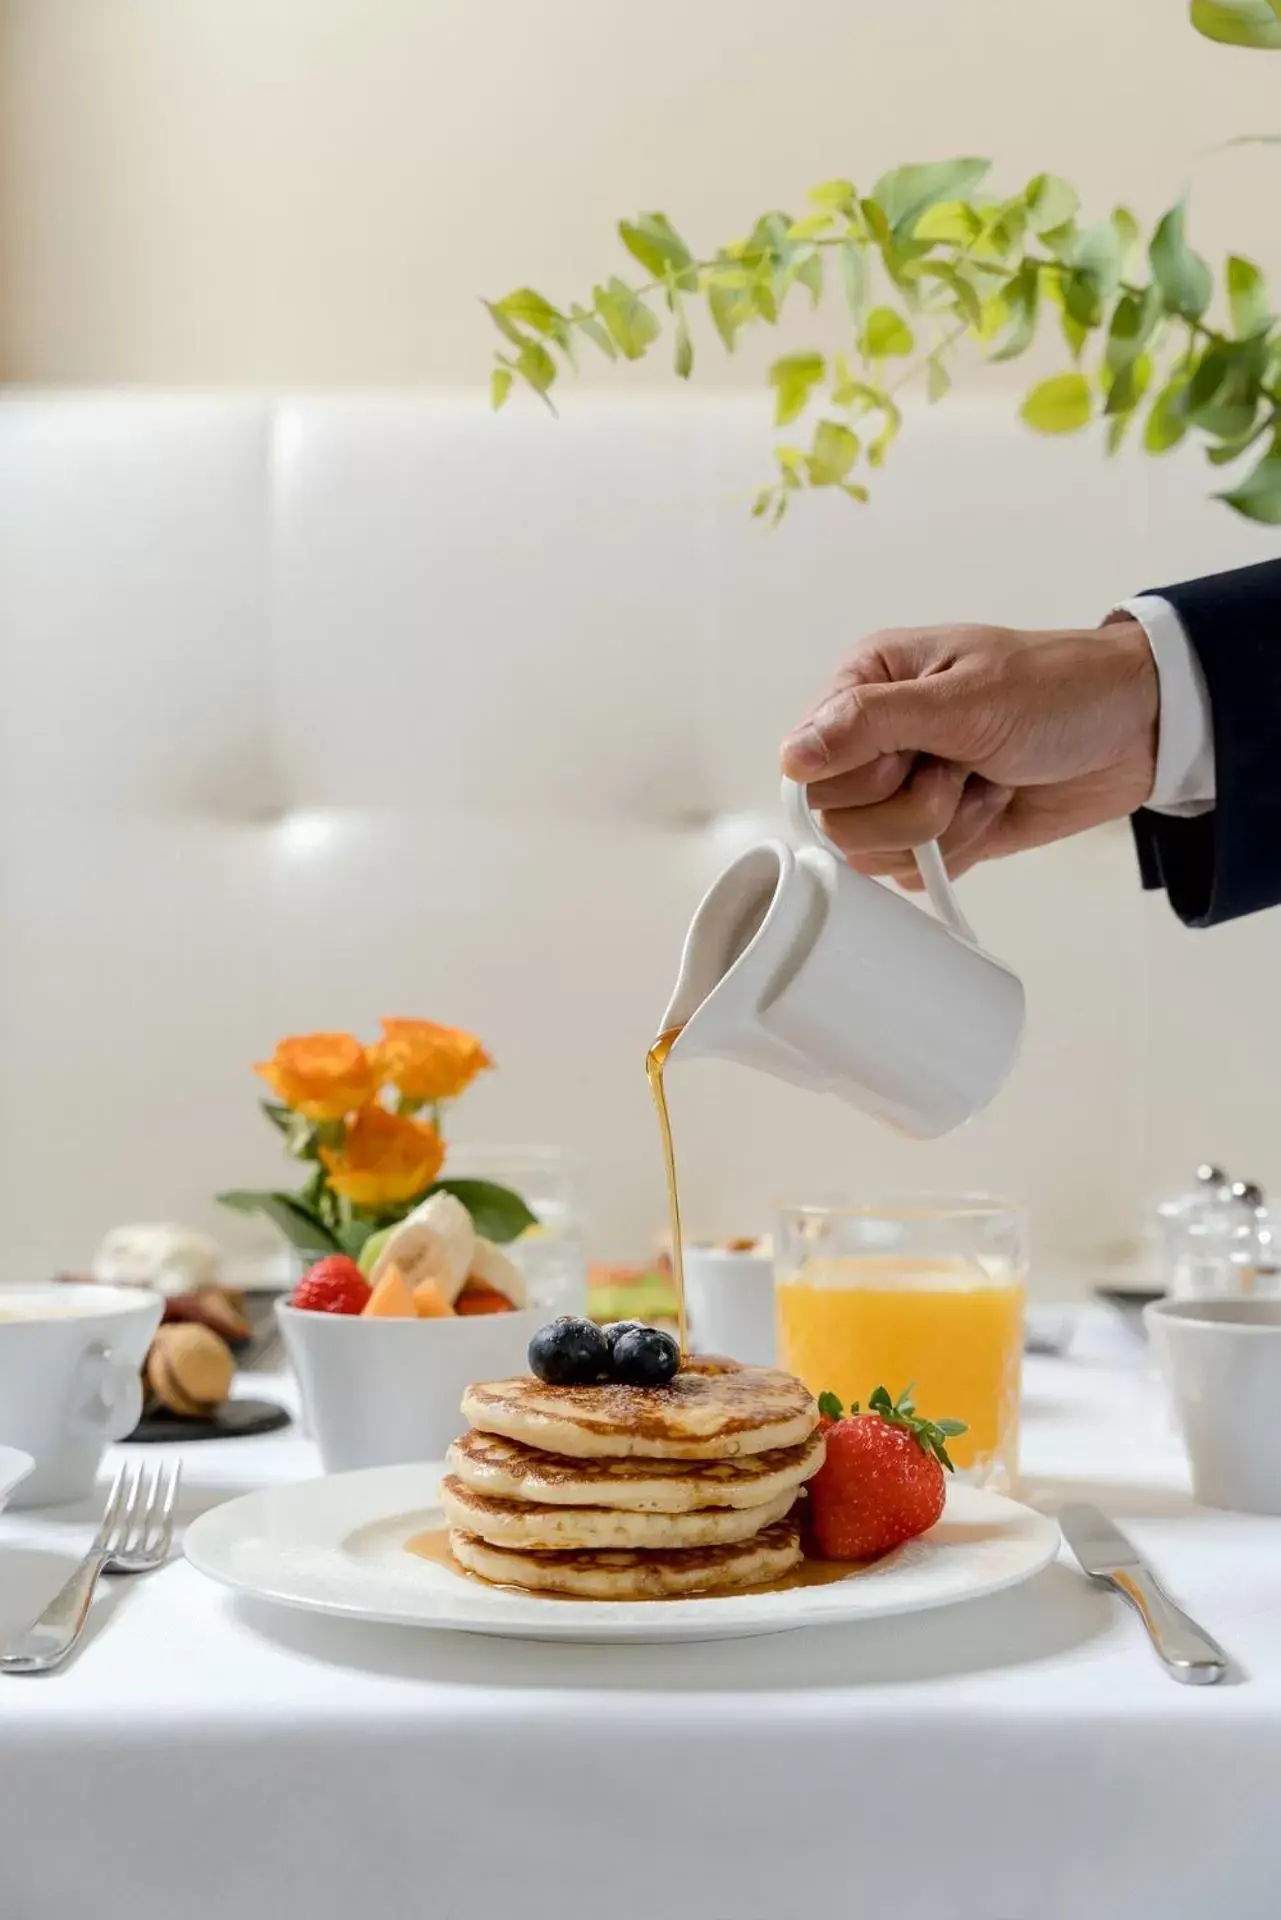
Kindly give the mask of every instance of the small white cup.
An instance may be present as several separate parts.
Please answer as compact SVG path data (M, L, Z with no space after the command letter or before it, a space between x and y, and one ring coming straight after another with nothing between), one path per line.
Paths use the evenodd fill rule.
M308 1311L279 1301L276 1308L287 1353L299 1383L306 1422L327 1472L438 1459L467 1426L459 1408L465 1388L474 1381L510 1377L527 1372L527 1344L547 1317L541 1309L437 1319L375 1318Z
M750 1365L772 1366L775 1362L776 1342L773 1260L771 1254L685 1244L682 1248L687 1307L692 1345L697 1352L723 1355Z
M140 1371L163 1311L161 1296L147 1289L55 1283L0 1289L0 1444L20 1449L34 1458L33 1470L13 1491L14 1507L58 1504L82 1498L91 1493L106 1444L124 1438L137 1424L143 1406Z
M1146 1307L1144 1317L1165 1380L1171 1394L1189 1458L1194 1496L1203 1505L1281 1516L1281 1434L1277 1426L1277 1410L1281 1403L1281 1301L1238 1299L1161 1300Z

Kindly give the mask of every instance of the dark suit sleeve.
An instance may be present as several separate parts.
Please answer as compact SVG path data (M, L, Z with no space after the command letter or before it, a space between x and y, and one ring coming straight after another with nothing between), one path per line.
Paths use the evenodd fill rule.
M1211 812L1188 820L1141 810L1133 821L1144 885L1164 889L1175 912L1188 926L1207 927L1281 903L1281 559L1173 586L1150 589L1174 607L1203 671L1212 712L1215 759L1216 804Z

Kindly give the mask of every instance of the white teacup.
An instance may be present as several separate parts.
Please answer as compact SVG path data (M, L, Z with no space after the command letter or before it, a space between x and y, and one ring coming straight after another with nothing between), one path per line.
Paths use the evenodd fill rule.
M328 1472L442 1458L447 1447L467 1426L459 1408L465 1388L474 1381L512 1377L526 1372L528 1342L548 1316L540 1309L438 1319L381 1318L308 1311L279 1301L277 1311L286 1349L299 1384L307 1426Z
M141 1369L164 1307L159 1295L144 1289L53 1283L0 1289L0 1443L20 1449L34 1458L34 1468L12 1494L13 1506L39 1506L77 1500L91 1493L105 1446L126 1436L137 1424L142 1409Z
M1189 1458L1194 1496L1203 1505L1281 1516L1281 1435L1276 1424L1281 1398L1281 1299L1158 1300L1145 1308L1145 1321L1176 1411Z
M685 1243L682 1250L687 1307L692 1345L697 1352L724 1355L750 1365L772 1366L775 1362L776 1342L773 1263L772 1254Z

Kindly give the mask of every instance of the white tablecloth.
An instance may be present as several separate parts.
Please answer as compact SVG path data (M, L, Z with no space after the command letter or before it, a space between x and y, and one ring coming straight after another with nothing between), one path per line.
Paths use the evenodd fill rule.
M1086 1585L1068 1556L1022 1590L937 1613L761 1640L658 1648L567 1648L349 1625L239 1601L181 1564L100 1592L88 1642L73 1666L47 1679L0 1678L0 1915L5 1920L387 1920L489 1920L510 1910L532 1920L791 1920L827 1912L848 1920L1096 1920L1273 1919L1281 1904L1281 1523L1195 1509L1159 1395L1130 1345L1091 1322L1070 1359L1027 1362L1024 1493L1039 1503L1093 1497L1124 1522L1178 1595L1239 1660L1240 1674L1213 1690L1172 1684L1122 1604ZM0 1516L0 1635L42 1604L88 1539L89 1514ZM255 1485L316 1472L311 1445L297 1433L187 1448L187 1514Z

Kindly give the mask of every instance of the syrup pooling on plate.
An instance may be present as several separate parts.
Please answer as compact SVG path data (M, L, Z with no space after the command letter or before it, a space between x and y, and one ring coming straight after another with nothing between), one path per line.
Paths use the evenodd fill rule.
M664 1031L649 1050L646 1059L646 1073L658 1118L667 1186L672 1252L673 1277L678 1301L678 1337L682 1353L688 1349L680 1208L671 1128L665 1092L664 1067L671 1050L683 1029L679 1025Z

